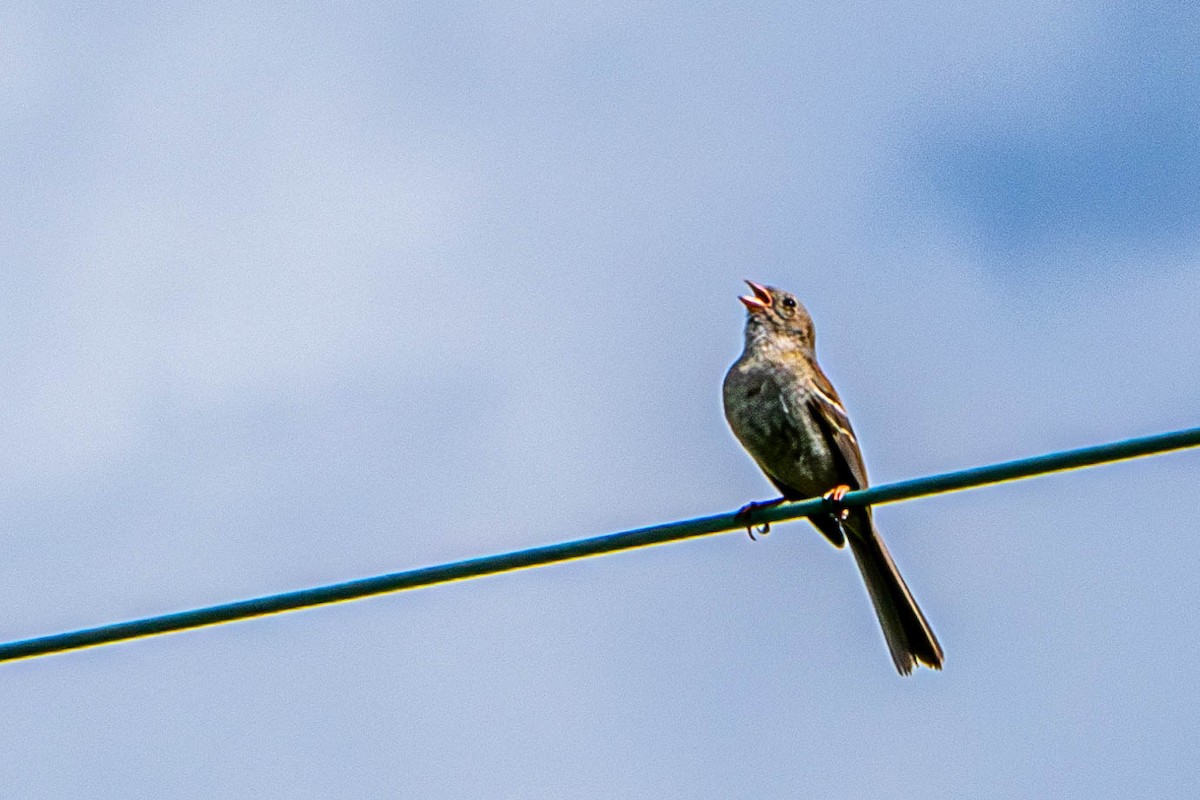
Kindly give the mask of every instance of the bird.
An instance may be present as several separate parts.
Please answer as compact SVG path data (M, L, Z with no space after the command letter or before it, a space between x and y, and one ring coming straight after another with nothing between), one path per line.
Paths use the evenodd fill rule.
M752 502L738 513L747 518L753 510L789 501L825 496L831 511L810 517L810 521L836 548L848 543L866 586L895 667L901 675L910 675L918 664L940 671L944 660L943 649L896 566L875 525L871 509L839 506L846 492L869 486L863 456L841 399L816 361L814 324L808 311L791 293L747 280L752 293L738 298L747 310L743 352L726 374L723 384L723 410L733 434L783 496L775 500Z

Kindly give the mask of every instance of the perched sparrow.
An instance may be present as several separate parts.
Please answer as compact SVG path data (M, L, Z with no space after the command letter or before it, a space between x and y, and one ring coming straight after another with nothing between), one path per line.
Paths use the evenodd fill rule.
M940 670L944 653L877 532L870 508L838 509L836 503L848 491L868 486L863 458L840 398L816 362L814 325L806 309L788 292L747 281L754 294L738 298L748 308L744 351L726 375L723 387L724 413L736 437L783 496L779 500L748 504L742 511L825 494L837 511L809 519L838 548L848 541L878 617L895 666L901 674L910 674L917 663Z

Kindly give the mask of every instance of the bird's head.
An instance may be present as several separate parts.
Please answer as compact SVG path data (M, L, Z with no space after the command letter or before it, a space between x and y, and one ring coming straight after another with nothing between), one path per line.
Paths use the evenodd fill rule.
M763 342L786 348L798 347L811 352L815 345L815 334L812 319L806 309L790 292L745 280L753 294L738 297L748 311L746 327L747 343Z

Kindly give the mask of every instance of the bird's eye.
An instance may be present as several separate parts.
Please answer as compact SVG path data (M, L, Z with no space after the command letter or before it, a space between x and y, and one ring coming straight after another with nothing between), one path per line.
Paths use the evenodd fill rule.
M789 297L785 297L782 301L783 306L789 309L794 309L796 306L796 302L793 298Z

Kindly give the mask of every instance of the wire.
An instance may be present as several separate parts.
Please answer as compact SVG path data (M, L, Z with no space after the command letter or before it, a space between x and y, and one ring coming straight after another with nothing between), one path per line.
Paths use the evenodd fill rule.
M732 512L412 570L74 631L0 644L0 661L16 660L206 626L536 566L745 528L749 524L760 524L804 517L830 510L827 500L816 498L757 510L744 517ZM1049 454L877 486L847 493L841 504L851 507L881 504L1143 456L1200 445L1200 427Z

